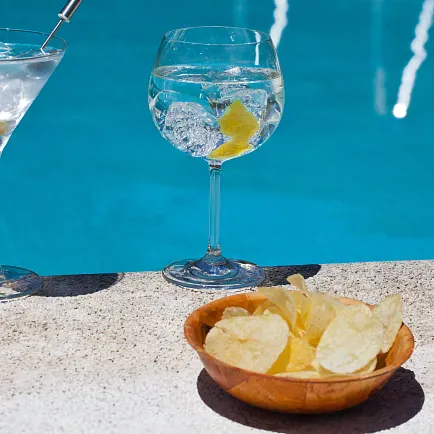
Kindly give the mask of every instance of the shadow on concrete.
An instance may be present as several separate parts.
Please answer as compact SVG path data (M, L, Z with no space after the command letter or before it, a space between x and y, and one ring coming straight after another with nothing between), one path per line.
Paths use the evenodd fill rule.
M236 399L221 389L211 378L206 371L202 370L197 380L197 388L202 401L210 408L221 416L243 425L272 432L305 434L309 433L334 434L347 434L374 433L402 425L416 415L422 408L425 398L424 393L420 385L416 380L413 372L407 369L399 368L395 375L383 389L364 403L356 407L333 414L323 415L293 415L268 412L251 406Z
M261 286L265 286L284 285L288 284L286 278L294 274L301 274L306 279L310 277L314 276L321 270L321 266L317 264L310 264L308 265L302 265L280 266L262 267L265 272L265 279Z
M43 289L34 296L51 297L71 297L89 294L109 288L121 280L123 279L124 273L112 273L110 274L102 274L72 275L48 276L43 278Z

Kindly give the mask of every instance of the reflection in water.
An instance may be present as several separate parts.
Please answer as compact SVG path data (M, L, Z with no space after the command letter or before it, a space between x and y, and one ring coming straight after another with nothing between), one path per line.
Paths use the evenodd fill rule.
M248 0L234 0L233 7L234 22L237 27L248 27L246 23L246 1Z
M260 34L255 32L256 40L258 43L255 48L255 65L259 66L259 44L261 40Z
M248 27L246 23L246 18L247 0L234 0L233 6L234 6L233 12L235 25L239 27ZM260 34L255 34L256 40L258 43L255 48L255 65L259 66L259 43L261 40Z
M288 0L274 0L275 4L275 9L273 14L274 18L274 22L270 30L270 35L273 42L276 48L279 44L281 37L282 33L288 22L287 18L287 14L289 7Z
M386 88L385 84L386 80L386 72L383 66L383 45L382 41L383 25L383 6L384 0L372 0L371 5L371 14L372 18L371 33L371 46L372 54L375 66L374 87L374 104L376 112L380 115L384 115L387 113L386 98Z
M428 39L428 31L431 25L434 11L434 0L425 0L419 17L419 21L415 29L415 37L411 44L411 49L414 53L408 64L406 66L403 71L397 102L393 109L393 113L396 118L405 118L411 99L411 94L413 89L417 71L427 56L424 46Z
M377 113L384 116L387 112L386 101L386 88L385 84L386 80L386 72L382 67L378 67L376 71L374 82L375 90L374 89L375 95L375 108Z

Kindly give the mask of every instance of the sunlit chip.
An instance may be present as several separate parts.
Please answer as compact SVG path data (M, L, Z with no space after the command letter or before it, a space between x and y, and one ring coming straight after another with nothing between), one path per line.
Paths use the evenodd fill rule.
M326 294L320 293L310 293L311 299L306 311L303 314L303 321L305 325L306 334L306 338L314 344L319 340L326 329L336 315L335 301Z
M336 314L338 314L347 307L337 298L326 294L329 300L330 304L334 307Z
M289 371L290 372L308 369L315 358L315 349L311 347L307 341L298 337L291 336L291 332L285 349L267 373L272 374Z
M334 373L318 365L318 369L316 369L321 375L321 377L338 377L344 375L352 376L353 375L361 375L370 373L374 371L377 365L377 357L376 357L370 361L364 366L360 369L350 374L340 374Z
M310 368L314 370L318 371L322 368L321 367L318 362L316 358L311 362Z
M275 374L275 376L290 378L307 379L314 379L321 378L321 374L318 372L314 370L302 370L304 371L288 372Z
M383 337L383 329L381 323L376 316L363 315L360 311L356 319L353 317L348 318L338 315L329 325L322 336L316 350L316 358L319 364L325 369L334 373L343 374L348 374L353 373L367 365L373 359L374 359L380 350Z
M380 302L373 310L374 315L378 317L383 327L383 340L381 346L381 352L386 353L390 349L394 342L401 326L402 322L402 299L399 293L387 297Z
M221 321L215 324L206 337L204 347L206 351L215 357L229 364L252 371L291 378L310 379L331 377L331 381L340 377L368 374L384 366L383 360L394 341L402 323L402 301L400 295L389 296L372 309L361 302L354 302L350 305L346 305L337 298L325 293L308 291L304 278L300 275L294 275L287 280L296 286L300 291L287 291L280 287L264 287L257 290L267 298L251 315L246 309L239 307L229 307L224 310Z
M254 316L263 315L275 314L281 316L286 322L287 320L285 316L281 310L273 303L269 300L267 300L261 304L254 312L253 314Z
M239 307L228 307L223 311L222 318L222 319L226 319L234 317L247 316L251 315L250 314L246 309Z
M295 337L289 340L291 340L290 356L289 361L284 371L297 371L304 370L309 367L315 358L315 349L311 347L307 341L298 337Z
M308 290L304 277L300 274L296 274L289 276L287 279L288 282L293 285L307 296L309 296L310 292Z
M296 324L294 328L293 327L293 332L296 336L300 337L304 337L306 333L305 329L305 325L303 321L303 313L308 307L310 303L310 299L303 293L299 291L293 291L289 293L291 297L294 301L296 308L297 313L296 320Z
M361 317L361 321L364 321L366 316L371 317L372 313L371 309L367 306L363 304L352 304L354 305L343 306L343 309L338 313L342 316L348 319L352 319L357 322L359 316Z
M287 345L288 341L289 331L288 324L278 315L271 314L269 315L232 317L228 319L224 319L216 323L206 336L204 348L210 354L220 360L229 364L245 369L261 373L267 373Z
M304 293L297 291L292 291L294 292L290 292L290 295L293 299L295 303L298 316L299 315L301 315L305 308L305 305L309 303L309 300Z
M274 303L269 300L267 300L257 307L253 314L254 316L263 315L266 310L270 310L273 309L278 310Z
M302 328L306 329L312 306L312 300L311 298L307 298L307 302L303 303L301 312L298 318L298 323L302 325Z
M305 338L306 334L306 329L305 331L304 327L296 325L293 330L293 335L300 338ZM298 319L297 320L298 322Z
M297 309L295 303L293 299L288 291L280 287L262 287L257 289L261 293L266 297L279 308L282 313L289 323L292 330L295 327L297 318Z
M275 373L285 372L290 360L291 352L291 348L292 336L289 336L286 347L285 348L271 367L267 373L267 374L272 375L277 374Z
M374 371L377 365L377 357L375 357L366 365L360 369L355 372L355 374L365 374L370 373Z

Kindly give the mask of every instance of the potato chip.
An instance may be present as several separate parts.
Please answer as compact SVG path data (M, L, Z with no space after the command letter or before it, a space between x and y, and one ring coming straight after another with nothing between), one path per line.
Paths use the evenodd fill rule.
M272 375L277 374L275 373L285 372L286 368L289 363L291 352L291 347L292 337L291 335L288 339L287 344L285 348L274 363L267 373L267 374Z
M373 310L374 315L378 317L383 327L383 341L381 347L381 352L386 353L390 349L394 342L401 326L402 322L402 299L400 294L396 294L387 297L380 302Z
M284 371L298 371L303 370L309 367L315 358L315 349L309 345L308 341L305 340L298 337L294 337L291 339L290 356L289 361Z
M226 319L234 317L245 316L249 316L250 314L246 309L239 307L227 307L224 311L223 310L222 319Z
M314 370L318 371L322 368L321 367L318 362L316 358L311 362L310 368Z
M304 311L304 307L308 302L309 304L309 300L304 293L297 291L292 291L294 292L290 292L290 295L294 301L296 306L298 316L299 315L302 315L300 314Z
M315 343L319 340L326 329L336 315L335 301L326 294L320 293L311 293L310 305L308 307L308 311L304 313L303 321L305 325L306 333L306 338L313 343Z
M204 348L210 354L220 360L229 364L245 369L261 373L266 373L272 366L287 345L288 341L289 331L288 324L279 315L269 314L271 315L253 316L240 316L222 320L216 323L206 336Z
M328 298L329 301L333 306L335 310L336 314L338 314L347 307L344 305L338 298L328 295L330 294L325 294Z
M290 284L294 285L294 286L308 297L309 297L310 292L308 290L304 277L300 274L295 274L288 277L287 280Z
M280 287L262 287L257 289L261 293L266 297L279 308L282 313L289 323L292 329L296 326L297 313L296 304L288 291Z
M301 327L305 329L308 322L308 320L312 306L312 299L306 297L306 299L305 303L303 303L301 312L297 319L298 324L301 324Z
M267 315L274 314L281 316L286 322L286 319L281 311L276 306L272 306L270 307L264 311L263 315Z
M320 366L319 365L318 371L321 375L321 377L335 377L344 376L361 375L370 373L374 371L377 365L377 357L375 357L375 358L368 362L368 364L364 366L360 369L350 374L340 374L334 373Z
M308 342L298 337L290 336L286 347L267 374L273 375L276 373L288 371L297 371L309 368L311 363L315 357L315 349L310 346Z
M280 316L287 322L288 322L286 318L280 309L273 303L269 300L267 300L259 306L258 307L253 314L254 316L263 315L275 314Z
M364 320L366 316L371 317L372 313L371 309L367 306L363 304L353 304L355 305L351 305L343 306L343 308L339 313L339 314L348 319L353 319L354 321L358 321L358 317L361 316L361 321L365 321Z
M275 374L275 376L291 378L308 379L312 379L321 378L321 374L318 372L314 370L302 370L304 371L288 372L287 372Z
M377 357L375 357L366 365L354 373L355 374L360 374L358 375L370 373L374 371L377 365Z
M300 274L288 277L288 282L296 286L300 291L288 291L280 287L266 287L257 289L268 299L257 307L252 316L246 309L239 307L229 307L224 310L222 318L207 335L204 346L206 351L223 361L238 367L270 375L292 378L308 379L332 377L331 379L348 376L368 374L383 366L386 353L393 344L402 322L402 301L400 295L389 296L372 309L361 302L354 301L351 305L346 305L337 298L326 293L308 291L304 278Z
M329 325L322 336L317 347L316 356L318 362L320 366L331 372L341 374L348 374L353 373L365 366L377 355L380 350L383 338L383 332L382 325L376 316L363 315L360 311L356 318L352 317L348 318L338 315Z
M269 300L267 300L257 307L253 314L254 316L263 315L266 310L277 309L279 309L275 306L276 305Z
M310 299L305 296L302 292L296 291L292 291L294 292L290 292L290 295L294 301L296 306L297 314L296 320L296 324L293 330L294 335L303 338L306 334L305 325L303 320L304 316L304 312L307 311L310 305Z
M292 292L291 294L296 304L298 316L297 319L297 326L300 330L308 328L309 318L311 313L312 305L314 305L316 311L318 308L318 299L313 304L311 299L316 297L317 293L309 292L304 277L300 274L295 274L288 277L287 281L298 288L301 292ZM318 339L322 333L323 330L318 332L312 329L308 334L313 335L312 339ZM320 314L320 312L315 312L314 315ZM333 302L337 301L339 304L339 302L336 298ZM301 333L304 335L307 333ZM313 321L315 323L314 318Z
M293 335L297 337L302 338L304 339L306 335L306 331L303 326L296 325L294 328L293 333ZM297 320L298 322L298 319Z

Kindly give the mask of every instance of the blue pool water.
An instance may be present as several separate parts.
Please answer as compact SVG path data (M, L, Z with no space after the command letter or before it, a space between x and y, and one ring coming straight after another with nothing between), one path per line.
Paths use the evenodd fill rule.
M275 135L257 152L224 165L222 184L222 242L224 254L254 261L263 265L434 258L434 60L433 29L425 48L428 55L418 70L407 117L399 120L392 115L404 68L413 54L410 48L423 2L411 0L293 1L289 2L288 23L281 36L278 52L285 80L287 102L283 119ZM85 0L71 23L62 27L60 34L69 40L70 46L65 58L12 137L0 161L1 208L0 217L0 257L3 262L31 268L43 274L107 272L160 269L170 261L202 254L206 246L208 178L206 164L183 154L162 139L153 124L147 106L147 82L162 34L172 28L199 25L238 25L269 31L273 23L274 1L224 0L205 2L196 0L147 2L135 0L106 1L103 14L100 3ZM63 0L30 1L19 0L1 11L0 26L51 30Z

